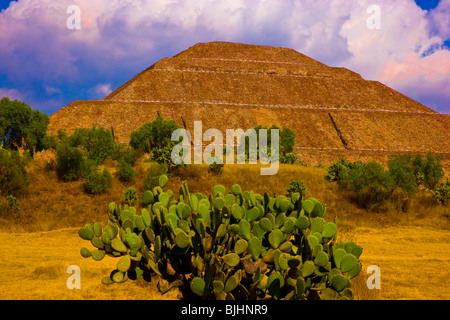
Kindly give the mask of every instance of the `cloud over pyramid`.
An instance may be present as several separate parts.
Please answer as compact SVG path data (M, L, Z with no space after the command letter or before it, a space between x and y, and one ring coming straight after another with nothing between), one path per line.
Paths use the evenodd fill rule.
M384 161L390 154L409 152L432 152L441 154L446 158L445 163L450 159L450 116L440 114L388 87L376 81L366 81L358 74L344 68L330 67L291 49L222 42L212 42L198 44L171 58L164 58L118 88L103 100L74 101L51 116L49 130L54 133L59 129L66 129L70 134L76 127L102 127L113 130L117 141L128 142L131 132L159 115L166 119L172 119L192 132L194 121L202 121L204 131L210 128L217 128L225 134L226 129L249 129L258 125L288 127L296 131L296 147L295 152L300 160L314 164L318 162L328 163L342 157L351 160L371 160Z

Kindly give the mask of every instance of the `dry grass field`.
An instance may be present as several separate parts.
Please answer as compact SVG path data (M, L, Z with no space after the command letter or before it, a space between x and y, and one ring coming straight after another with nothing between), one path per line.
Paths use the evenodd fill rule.
M222 177L208 174L206 165L188 167L170 181L168 187L176 193L181 182L188 179L190 191L209 194L213 186L220 183L228 188L237 182L242 188L258 192L273 191L280 195L291 181L301 179L307 187L307 196L313 196L327 205L327 220L338 218L339 239L343 241L354 240L364 248L361 258L363 271L353 282L356 299L449 299L448 280L450 275L450 245L448 241L450 234L450 209L435 204L432 198L425 192L419 192L406 213L390 207L381 213L368 212L358 208L347 200L346 194L341 191L337 185L326 181L324 177L324 169L289 165L282 165L278 174L274 176L260 176L258 166L243 165L225 166ZM28 195L18 198L22 205L19 212L1 212L0 221L0 299L8 300L29 299L91 299L177 299L178 293L173 291L162 297L156 289L156 280L149 283L140 281L108 286L101 285L100 280L114 268L117 260L107 257L101 262L82 258L78 250L88 244L77 236L77 230L86 223L106 222L108 203L121 201L122 190L132 186L140 190L143 184L143 178L150 163L140 163L137 168L138 177L128 185L114 178L113 187L107 194L96 196L87 195L84 191L82 181L65 183L59 182L52 167L40 161L35 161L30 164L32 179ZM381 290L368 290L366 284L366 270L369 265L378 265L381 269ZM81 268L81 289L68 289L66 283L70 275L66 271L71 264ZM105 165L113 174L115 163L106 161Z

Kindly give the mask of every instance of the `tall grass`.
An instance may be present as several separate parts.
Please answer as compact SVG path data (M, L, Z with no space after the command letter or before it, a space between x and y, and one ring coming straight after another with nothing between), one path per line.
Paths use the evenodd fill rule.
M208 165L191 165L181 168L174 173L167 187L177 195L182 181L187 180L190 191L210 194L214 185L221 184L228 188L237 183L245 190L250 190L262 194L267 191L271 196L285 195L289 183L295 180L302 180L307 189L306 197L313 197L326 204L326 214L328 219L338 218L339 227L350 229L363 226L399 225L410 224L422 226L438 226L445 229L450 229L448 208L437 204L428 191L421 191L412 199L410 208L406 213L392 205L382 213L371 212L358 207L351 202L349 192L344 190L336 183L327 182L324 175L325 169L282 164L277 175L267 176L260 175L260 165L225 165L222 176L208 173ZM108 161L103 165L114 175L113 186L106 194L90 195L84 191L84 180L65 182L59 180L53 166L36 160L29 164L31 181L27 194L17 197L21 204L21 211L15 211L2 209L0 213L0 231L25 232L46 231L70 227L77 227L94 220L104 222L107 218L107 209L110 202L121 202L123 190L133 186L141 194L147 171L151 163L138 162L135 169L138 176L129 182L122 182L115 175L117 161Z

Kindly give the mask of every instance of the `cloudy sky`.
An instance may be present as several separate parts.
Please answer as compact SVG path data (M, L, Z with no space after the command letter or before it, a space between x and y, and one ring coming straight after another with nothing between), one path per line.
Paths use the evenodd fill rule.
M162 58L172 56L199 42L222 41L289 47L328 65L345 67L362 75L365 79L379 81L439 112L450 114L450 0L431 1L393 0L28 0L8 1L0 0L0 98L4 96L25 101L33 107L50 115L74 100L101 99L140 72ZM74 12L67 9L74 5L80 9L81 29L69 28Z

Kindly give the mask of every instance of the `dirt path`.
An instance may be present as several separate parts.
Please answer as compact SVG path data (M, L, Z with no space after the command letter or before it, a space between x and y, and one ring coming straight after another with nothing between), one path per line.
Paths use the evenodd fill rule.
M80 248L84 246L90 247L89 243L79 238L76 229L63 229L58 231L30 233L0 233L0 300L49 299L177 299L176 292L162 297L157 291L154 284L127 282L120 285L105 286L100 283L101 278L114 269L117 259L106 257L102 262L96 262L91 259L82 258L79 253ZM359 228L355 230L355 241L364 248L362 259L364 273L368 265L378 265L381 270L381 288L377 295L382 299L450 299L449 283L450 275L450 231L408 227L378 229L370 228ZM67 289L67 279L71 275L65 272L70 265L78 265L81 271L81 289ZM358 288L360 295L364 298L365 282Z

